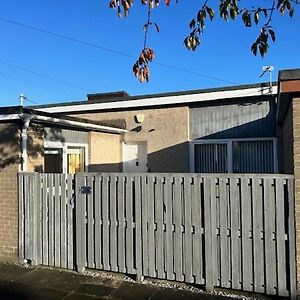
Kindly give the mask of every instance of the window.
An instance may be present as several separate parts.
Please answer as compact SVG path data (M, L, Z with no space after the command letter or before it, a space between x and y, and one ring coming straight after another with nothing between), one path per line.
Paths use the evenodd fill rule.
M275 173L277 169L276 154L276 138L269 138L267 139L237 139L217 141L211 140L201 140L192 142L191 155L191 171L199 173Z
M62 149L56 149L46 148L44 151L44 169L46 173L62 173L63 165L63 153Z
M74 174L80 172L84 172L87 164L87 145L83 144L52 142L48 141L44 143L45 150L44 151L44 171L47 173L63 173Z

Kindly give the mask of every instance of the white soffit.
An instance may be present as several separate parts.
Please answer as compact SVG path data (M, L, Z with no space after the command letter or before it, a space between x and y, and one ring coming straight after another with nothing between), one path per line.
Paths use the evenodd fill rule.
M107 132L118 133L124 133L128 131L124 129L123 129L106 126L99 125L95 124L82 122L73 120L62 119L58 118L45 116L37 115L32 115L32 119L47 122L55 123L72 126L82 127L88 129L103 131Z
M38 120L36 121L55 123L65 125L80 127L92 130L96 130L101 131L113 133L124 133L128 131L124 129L123 129L106 126L95 124L82 122L73 120L69 120L52 117L46 116L37 115L31 114L33 115L24 114L30 116L32 120ZM0 114L0 121L18 120L21 118L22 114Z
M90 103L74 105L55 106L55 107L42 108L38 109L45 112L56 113L61 113L87 111L110 109L122 109L140 107L154 106L167 105L199 102L235 98L257 96L266 95L270 95L269 87L254 87L256 88L251 88L236 90L223 91L203 93L181 95L175 96L157 97L134 100L123 101L119 101L104 103ZM272 95L277 94L277 86L272 86Z
M11 120L13 120L20 119L20 115L18 114L0 114L0 121Z

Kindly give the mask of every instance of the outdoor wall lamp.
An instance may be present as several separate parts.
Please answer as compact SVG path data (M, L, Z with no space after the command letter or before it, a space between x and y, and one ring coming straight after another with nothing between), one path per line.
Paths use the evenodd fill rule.
M138 114L134 116L135 122L140 124L141 123L144 121L144 114Z

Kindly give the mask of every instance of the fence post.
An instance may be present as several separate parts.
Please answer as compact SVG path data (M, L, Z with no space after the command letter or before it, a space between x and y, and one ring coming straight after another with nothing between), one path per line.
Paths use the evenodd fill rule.
M74 190L75 196L75 225L74 227L76 239L76 268L79 273L83 273L86 265L86 207L86 198L85 194L81 192L81 188L85 185L85 176L81 174L75 174L75 192Z

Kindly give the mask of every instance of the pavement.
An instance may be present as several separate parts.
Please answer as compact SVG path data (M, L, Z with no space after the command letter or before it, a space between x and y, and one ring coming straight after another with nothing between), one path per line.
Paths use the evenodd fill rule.
M170 283L161 284L157 280L156 284L142 283L136 283L125 278L125 276L103 272L92 273L88 276L79 274L74 271L63 270L55 268L21 266L13 264L0 263L0 299L3 300L49 300L94 300L98 299L107 300L175 300L179 299L200 300L223 300L232 298L206 294L195 288L187 288L183 285L178 287L167 288L162 286L170 285Z

